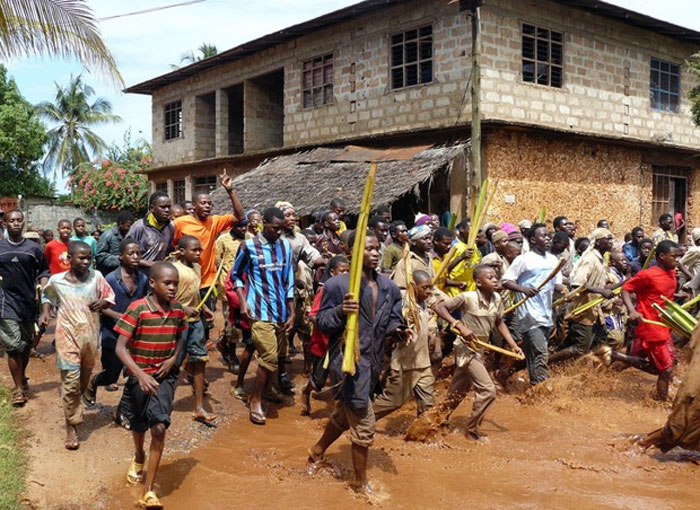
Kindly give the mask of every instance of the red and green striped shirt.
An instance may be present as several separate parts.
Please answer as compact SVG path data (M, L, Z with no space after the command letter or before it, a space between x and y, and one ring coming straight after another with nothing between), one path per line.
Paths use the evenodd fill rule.
M155 373L163 362L173 356L178 338L187 328L186 317L182 305L178 302L171 302L170 310L161 310L150 296L135 301L131 303L114 328L115 332L128 338L127 348L135 362L145 372L149 374Z

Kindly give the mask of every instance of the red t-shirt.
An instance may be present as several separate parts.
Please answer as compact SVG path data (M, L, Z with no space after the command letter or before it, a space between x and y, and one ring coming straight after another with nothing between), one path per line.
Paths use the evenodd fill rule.
M70 268L70 264L68 261L68 243L64 243L59 239L55 239L46 244L44 253L46 258L49 263L49 267L51 275L68 271Z
M312 334L309 343L309 349L312 354L318 357L324 357L328 350L329 340L329 336L320 331L318 327L313 327ZM315 295L312 307L309 313L309 317L316 317L320 309L323 293L323 287L320 287Z
M644 318L655 321L661 321L659 312L651 305L655 303L665 309L665 305L662 295L672 300L677 286L677 282L675 270L667 271L658 266L654 266L648 269L639 272L623 284L623 290L636 293L637 301L636 309ZM665 342L671 340L671 331L667 328L641 322L637 326L635 332L636 337L646 342Z

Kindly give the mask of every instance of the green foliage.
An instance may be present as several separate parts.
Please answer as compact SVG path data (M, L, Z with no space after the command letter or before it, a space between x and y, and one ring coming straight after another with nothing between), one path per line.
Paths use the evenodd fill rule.
M13 418L13 412L10 403L10 391L6 388L0 386L0 509L7 510L20 510L20 497L24 489L27 466L25 453L20 444L21 431Z
M46 130L38 118L34 107L23 98L15 82L7 77L7 70L0 63L0 196L5 196L21 194L27 196L32 195L53 196L55 192L53 185L38 171L36 163L43 155L43 146L47 137Z
M131 210L137 213L145 211L147 203L147 177L140 172L145 168L145 163L119 162L105 160L96 165L89 163L80 164L68 180L73 189L73 202L86 210Z
M48 133L48 147L44 162L44 171L53 170L54 177L60 171L63 176L70 176L79 165L88 162L104 153L107 148L106 143L92 130L94 126L122 121L119 116L112 114L112 106L108 100L98 97L92 100L95 92L92 87L82 82L82 76L71 77L66 88L56 84L55 102L42 102L37 107L39 114L53 126Z
M131 130L129 129L123 134L123 145L112 144L107 150L107 159L117 162L149 165L152 159L152 147L146 140L142 138L132 141L131 136Z
M13 57L32 55L46 55L56 57L76 57L87 69L96 70L110 78L119 86L123 86L123 80L116 65L114 57L103 41L93 11L85 0L0 0L0 60L8 60Z
M695 85L689 92L688 96L691 102L691 113L694 124L700 127L700 85ZM687 63L688 70L700 81L700 51L691 56Z
M218 54L218 50L215 45L207 43L202 43L198 49L199 54L195 55L194 51L190 50L181 56L180 63L178 64L170 64L171 69L175 70L180 68L180 64L189 65L194 63L214 56Z

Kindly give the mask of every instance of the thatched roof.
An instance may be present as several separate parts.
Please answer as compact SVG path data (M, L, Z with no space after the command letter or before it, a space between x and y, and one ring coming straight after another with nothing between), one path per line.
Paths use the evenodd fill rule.
M470 142L460 142L452 145L437 147L426 146L379 150L355 146L340 148L321 148L273 158L265 161L256 168L234 179L234 186L245 209L254 208L260 210L273 206L279 199L293 203L298 215L305 216L327 207L333 197L342 197L347 203L346 213L357 214L361 203L369 161L377 161L378 167L372 201L372 209L384 205L389 205L408 193L418 193L421 184L432 179L436 172L447 168L455 157L466 156ZM212 193L215 214L228 213L231 209L229 198L223 189L218 189Z

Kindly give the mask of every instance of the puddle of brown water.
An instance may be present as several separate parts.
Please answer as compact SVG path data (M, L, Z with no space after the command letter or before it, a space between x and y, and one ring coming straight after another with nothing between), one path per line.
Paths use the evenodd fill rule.
M625 448L625 436L651 430L663 423L668 409L649 403L645 396L649 394L654 380L630 371L612 376L590 373L567 380L555 377L549 390L542 389L521 403L512 395L499 396L483 427L490 440L486 445L466 441L462 432L472 403L467 399L452 419L453 428L442 434L438 444L405 443L403 437L415 411L413 404L379 422L376 442L370 451L369 476L377 495L372 505L387 508L450 508L465 504L481 510L500 509L572 509L697 510L699 498L697 455L673 452L665 456L648 456ZM370 507L370 502L349 490L345 482L352 477L349 440L345 435L328 451L327 458L340 469L342 480L323 472L309 476L305 467L306 449L319 438L326 418L312 420L299 416L299 405L281 408L271 413L265 427L252 426L241 403L232 399L226 404L237 417L218 431L212 442L180 458L166 452L158 477L158 492L167 510L264 509L292 506L296 509ZM122 510L137 500L138 490L127 486L122 477L115 479L106 499L106 508ZM315 410L325 405L314 401Z

